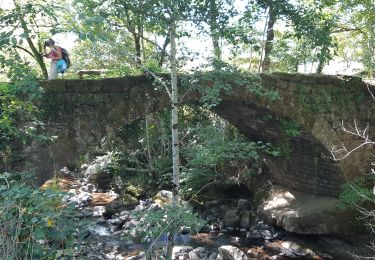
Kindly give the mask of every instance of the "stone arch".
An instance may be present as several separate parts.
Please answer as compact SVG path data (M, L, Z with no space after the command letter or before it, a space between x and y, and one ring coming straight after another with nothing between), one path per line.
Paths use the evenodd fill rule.
M228 121L248 137L255 140L260 140L266 143L271 143L280 150L281 155L276 157L270 156L266 156L265 160L270 170L273 182L280 185L309 193L321 195L336 196L340 193L341 184L343 183L344 177L339 165L331 160L322 156L322 154L330 154L321 142L302 128L295 129L296 133L289 134L285 125L295 122L289 118L278 116L268 109L255 106L254 104L240 104L236 102L224 101L219 106L214 109L215 113Z
M316 194L336 196L343 178L349 176L354 167L363 166L365 160L368 156L368 151L358 154L355 161L337 164L321 157L322 152L327 152L333 143L345 142L350 145L355 145L352 139L340 139L336 125L342 120L358 118L371 122L375 119L375 112L364 83L356 78L342 78L330 76L304 75L298 74L273 74L269 75L261 75L263 88L278 90L281 100L271 101L248 92L245 88L233 85L233 94L222 96L223 101L214 110L217 114L227 120L247 135L264 141L277 142L278 136L284 136L279 122L265 120L265 115L271 115L285 120L298 122L304 132L299 136L284 138L291 149L290 157L269 160L275 179L281 184ZM168 95L161 89L156 89L151 79L145 76L126 77L95 80L59 80L44 83L46 93L40 105L45 112L44 119L48 131L58 136L57 141L51 144L57 168L73 161L76 156L87 148L89 144L99 140L112 130L145 115L146 111L154 112L169 106ZM46 171L50 170L50 154L45 152L39 154L36 164ZM190 100L196 98L193 94Z

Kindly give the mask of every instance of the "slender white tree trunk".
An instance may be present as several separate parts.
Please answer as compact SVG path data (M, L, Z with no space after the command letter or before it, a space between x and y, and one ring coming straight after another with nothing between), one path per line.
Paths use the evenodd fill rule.
M261 71L263 60L263 54L265 46L265 40L267 29L268 22L269 16L269 11L267 11L267 14L264 27L262 39L262 44L260 52L260 56L258 68L258 73L262 72Z
M146 93L146 101L147 99L146 108L145 125L146 142L147 146L147 154L148 158L149 170L151 171L153 163L151 152L150 140L149 129L149 97Z
M176 22L172 18L170 26L171 51L170 57L171 61L171 83L172 95L171 99L172 103L172 117L171 121L172 129L172 150L173 172L173 205L175 206L178 201L179 185L180 181L179 164L179 148L178 125L178 97L177 74L176 47L176 41L175 37L176 33Z

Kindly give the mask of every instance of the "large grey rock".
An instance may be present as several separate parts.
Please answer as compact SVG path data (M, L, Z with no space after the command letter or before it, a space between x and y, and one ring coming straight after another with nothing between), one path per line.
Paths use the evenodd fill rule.
M105 206L95 206L93 210L93 216L95 217L99 217L103 216L106 212Z
M205 248L203 247L199 247L189 252L189 256L190 260L197 260L208 259L210 255L210 252Z
M96 190L93 184L91 183L84 185L78 190L81 192L87 192L91 193L95 191Z
M247 260L249 259L244 252L239 249L236 247L228 245L225 246L222 246L219 248L218 249L220 257L222 257L218 259L229 260Z
M156 194L166 199L171 201L173 196L173 195L172 191L165 190L161 190Z
M281 245L281 251L282 251L284 256L294 257L297 256L304 257L312 255L314 255L314 253L311 249L307 248L304 248L298 244L294 242L288 241L284 241Z
M180 256L189 255L189 251L190 253L193 249L193 247L189 246L174 246L172 250L172 260L179 259ZM184 257L183 259L185 259Z
M240 223L240 213L238 209L230 209L226 211L224 216L224 220L223 220L226 226L235 227L239 225Z
M293 232L301 234L339 234L339 214L336 206L339 200L331 197L319 196L292 190L282 186L274 186L266 200L258 208L259 213L263 214L268 220L290 232Z
M241 212L240 219L240 223L241 227L247 228L250 227L251 223L251 219L252 215L251 216L251 211L247 210L245 210Z
M229 208L229 206L224 204L225 205L220 205L219 210L220 212L225 213Z
M96 157L96 158L91 164L87 166L83 173L89 182L96 183L99 189L107 189L112 179L113 175L111 171L111 167L112 167L114 162L113 160L114 156L114 152L110 152L105 155Z
M250 200L244 199L240 199L238 202L238 208L242 210L251 210L251 204Z

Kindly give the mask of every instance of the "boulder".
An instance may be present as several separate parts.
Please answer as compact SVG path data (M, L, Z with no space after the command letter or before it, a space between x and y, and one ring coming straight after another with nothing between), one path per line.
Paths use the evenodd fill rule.
M336 205L340 202L336 198L324 196L319 196L289 189L282 186L273 186L266 200L258 208L258 212L262 214L267 220L280 227L290 232L294 232L300 234L313 234L317 235L332 234L339 234L339 213Z
M236 247L228 245L224 246L222 246L218 248L219 254L222 260L245 260L249 259L244 252L239 249Z
M105 206L95 206L93 210L93 216L95 217L99 217L103 216L106 212Z
M224 218L223 222L224 220L225 225L231 227L235 227L239 225L240 223L240 217L239 210L236 208L232 209L230 209L225 212Z
M121 202L129 208L135 207L139 202L138 199L137 199L129 194L123 194L120 198Z
M114 163L113 161L114 153L110 152L108 154L101 156L96 157L96 158L91 164L84 168L84 172L83 173L84 175L90 183L93 183L97 185L99 189L107 189L109 186L112 180L113 174L113 167Z
M298 244L294 242L288 241L284 241L283 243L282 241L281 248L282 254L287 257L294 257L298 256L301 257L305 257L314 255L314 252L310 249L308 248L304 248Z
M172 260L177 259L179 259L180 256L185 256L186 253L187 257L189 254L194 248L190 246L174 246L172 250ZM184 257L183 259L185 259Z
M154 197L154 202L160 205L161 206L168 204L169 204L173 201L172 200L173 195L171 191L164 190L160 190Z
M240 199L238 202L238 208L241 210L251 210L251 204L250 200L244 199Z
M109 218L110 217L111 217L117 213L119 213L124 210L128 208L125 204L118 199L116 199L105 205L105 213L103 213L104 216Z
M197 260L208 259L210 255L210 253L207 248L201 247L199 247L189 252L189 259L192 260Z
M241 212L240 219L240 226L244 228L249 228L251 224L251 222L252 216L251 211L247 210L245 210Z

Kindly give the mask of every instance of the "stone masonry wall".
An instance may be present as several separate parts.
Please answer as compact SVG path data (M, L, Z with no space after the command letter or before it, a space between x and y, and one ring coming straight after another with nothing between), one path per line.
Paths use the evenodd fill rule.
M233 86L233 95L222 95L223 101L214 111L237 127L248 136L260 140L284 146L286 151L283 157L266 159L273 173L274 181L295 189L318 194L336 196L344 178L353 178L359 174L361 168L365 170L372 150L361 150L346 160L336 163L321 156L328 153L333 145L343 143L351 148L361 141L340 132L339 122L355 119L375 125L374 103L364 83L358 78L277 73L279 74L261 75L263 88L278 90L281 100L271 101L248 92L244 87ZM143 75L130 77L94 80L57 80L44 83L46 94L40 105L45 111L45 121L48 131L59 137L51 146L52 155L47 149L35 155L34 163L47 172L52 170L51 162L54 161L57 167L72 163L91 145L99 140L114 129L145 115L146 111L157 111L169 106L168 97L163 89L155 89L152 80ZM296 121L301 127L301 133L295 137L286 135L282 125L282 121Z

